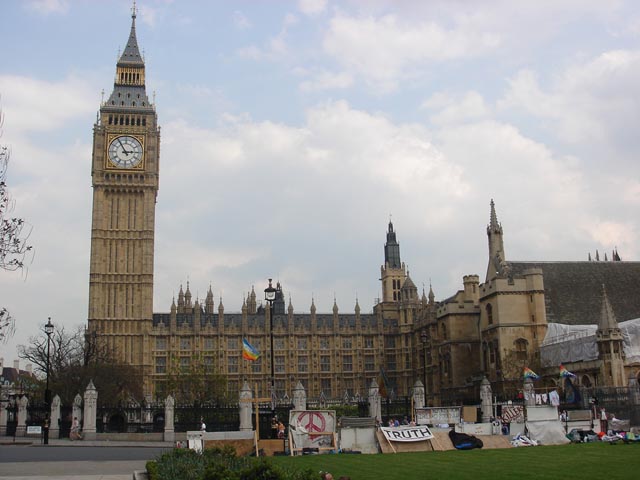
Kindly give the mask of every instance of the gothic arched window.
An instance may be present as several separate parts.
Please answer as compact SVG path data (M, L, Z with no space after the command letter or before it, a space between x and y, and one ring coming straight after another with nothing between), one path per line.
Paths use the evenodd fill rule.
M516 357L519 360L527 360L527 355L528 341L525 339L521 338L519 339L518 339L514 342Z
M486 308L487 320L489 325L493 324L493 317L492 306L491 304L487 304L485 310Z

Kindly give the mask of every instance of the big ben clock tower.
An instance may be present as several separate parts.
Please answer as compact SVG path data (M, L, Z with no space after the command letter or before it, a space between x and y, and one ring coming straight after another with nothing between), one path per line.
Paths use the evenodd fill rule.
M138 47L135 27L136 13L134 5L131 29L127 44L117 63L113 91L106 102L101 105L97 122L94 126L92 160L93 209L92 214L89 301L88 322L89 332L104 340L122 362L142 367L145 373L150 368L147 337L152 325L153 301L155 205L159 182L159 157L160 135L155 108L149 101L145 87L145 64Z

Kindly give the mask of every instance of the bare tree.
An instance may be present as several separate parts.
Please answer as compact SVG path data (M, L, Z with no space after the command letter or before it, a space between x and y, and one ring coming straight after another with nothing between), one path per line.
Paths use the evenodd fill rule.
M24 269L25 260L32 250L32 246L28 242L31 229L23 219L12 215L14 207L14 203L7 189L6 178L10 155L10 150L8 146L0 144L0 269L11 271ZM6 308L0 306L0 343L5 341L13 334L15 327L15 319ZM2 128L4 117L0 109L0 138L2 134Z
M86 333L82 326L69 333L63 326L56 326L50 341L50 363L49 380L53 393L59 395L64 403L70 403L77 393L81 393L91 379L100 392L99 398L100 404L115 404L133 399L142 400L142 385L141 376L137 368L117 362L115 354L99 336ZM46 375L47 363L47 337L43 328L38 335L29 338L29 345L18 345L18 356L34 365L35 372L42 378Z

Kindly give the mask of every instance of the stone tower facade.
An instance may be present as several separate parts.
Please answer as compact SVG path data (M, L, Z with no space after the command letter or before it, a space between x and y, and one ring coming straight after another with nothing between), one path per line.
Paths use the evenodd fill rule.
M627 384L627 376L625 375L624 360L623 337L622 333L608 298L604 284L602 290L602 306L601 313L596 334L596 339L599 355L601 361L600 370L600 377L603 385L624 386Z
M399 244L396 239L396 234L392 223L390 220L388 227L384 249L385 259L385 264L381 266L382 298L382 303L393 303L400 300L401 292L400 292L406 277L405 265L401 262Z
M147 96L145 86L145 64L139 50L136 35L136 13L134 8L130 33L126 46L117 63L113 90L107 101L102 103L93 133L92 171L93 201L91 239L88 331L99 335L121 360L132 365L145 367L149 360L146 337L152 325L153 305L155 206L159 182L159 157L160 135L155 108Z

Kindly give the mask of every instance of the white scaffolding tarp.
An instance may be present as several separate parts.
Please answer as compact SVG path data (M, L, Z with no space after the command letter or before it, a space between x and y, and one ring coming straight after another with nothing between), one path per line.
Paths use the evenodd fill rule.
M570 443L570 440L566 437L563 425L557 420L551 420L549 421L543 421L527 422L526 425L529 438L536 441L541 445L557 445Z
M566 325L554 323L549 323L547 333L540 349L542 365L546 367L555 366L565 363L594 360L598 359L598 350L596 340L597 325ZM619 323L619 327L623 336L623 347L627 362L640 362L640 318Z

